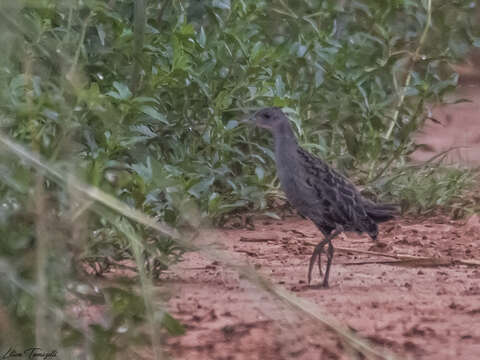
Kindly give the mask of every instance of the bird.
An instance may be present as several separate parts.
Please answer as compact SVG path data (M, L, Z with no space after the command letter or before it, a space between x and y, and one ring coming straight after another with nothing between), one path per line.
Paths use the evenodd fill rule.
M323 240L316 245L310 258L308 272L308 285L310 285L312 276L312 270L316 261L322 276L321 255L327 244L327 262L322 287L329 288L329 275L334 252L332 241L336 236L343 232L367 233L373 241L377 241L378 233L378 223L393 219L398 213L398 206L394 204L378 204L362 196L353 183L321 159L313 155L298 145L297 140L287 117L279 107L272 107L259 110L251 117L256 126L270 131L274 139L274 149L276 168L281 187L290 203L302 216L311 220L323 235Z

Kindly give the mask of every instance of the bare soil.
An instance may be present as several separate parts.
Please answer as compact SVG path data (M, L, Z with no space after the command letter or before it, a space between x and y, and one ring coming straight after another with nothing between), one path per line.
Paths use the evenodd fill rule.
M430 119L427 119L422 130L418 132L415 140L421 147L411 155L411 160L415 162L424 162L436 157L445 163L455 165L459 164L474 167L480 167L480 86L478 83L460 86L450 100L451 104L438 106L431 109ZM476 71L479 73L480 64Z
M314 244L319 241L319 233L310 221L292 216L283 221L255 220L255 230L237 229L220 230L219 238L224 251L236 254L237 259L248 262L271 281L315 303L327 314L379 347L390 350L403 359L480 359L480 266L453 264L441 266L410 261L399 266L382 262L393 260L381 256L336 251L328 289L306 285L306 276L308 263ZM235 273L194 253L190 253L164 280L173 282L175 296L169 303L170 312L187 327L187 334L168 339L169 351L177 359L345 359L353 356L338 336L304 316L293 316L270 300L260 289L250 288ZM426 219L402 219L382 224L380 233L381 245L373 244L368 238L349 234L338 237L334 242L335 247L388 253L448 259L480 259L480 244L477 239L480 228L480 218L474 215L468 222L451 220L442 215ZM321 277L316 272L318 285Z

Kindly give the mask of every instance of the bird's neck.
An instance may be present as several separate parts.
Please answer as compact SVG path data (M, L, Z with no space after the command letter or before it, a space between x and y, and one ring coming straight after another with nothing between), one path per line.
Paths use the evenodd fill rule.
M286 150L293 146L297 147L297 141L294 133L289 123L290 122L284 122L278 127L274 130L275 151L278 152L282 150Z
M293 179L294 179L298 164L297 157L297 141L294 133L288 122L285 122L281 127L277 127L274 132L275 154L275 158L278 176L283 189L287 192L292 192L295 186Z

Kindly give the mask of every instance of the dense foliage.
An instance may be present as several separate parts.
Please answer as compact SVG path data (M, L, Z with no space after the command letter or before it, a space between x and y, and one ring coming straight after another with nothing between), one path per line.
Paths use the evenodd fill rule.
M425 210L453 203L469 181L469 174L459 170L406 166L406 158L414 148L411 135L426 119L425 104L441 102L444 94L455 87L458 80L449 63L463 59L473 46L480 46L480 32L474 26L475 1L438 1L383 0L341 1L277 0L210 0L206 1L94 0L28 0L3 2L0 6L0 124L3 135L25 146L67 177L76 176L130 205L177 227L196 227L206 218L216 221L237 210L272 211L272 201L281 196L275 176L269 135L239 123L253 110L263 106L282 106L290 116L302 145L356 179L370 195L402 202L405 209ZM78 297L79 270L72 265L85 258L101 273L112 260L135 258L142 262L132 245L132 239L149 240L139 251L159 272L183 253L170 239L157 237L106 209L93 204L44 172L3 150L0 156L0 227L2 231L0 264L7 277L0 277L3 303L18 334L28 343L34 335L33 307L38 294L30 285L37 281L36 272L44 272L48 285L43 300L62 309L66 301L65 286ZM105 290L103 299L114 308L114 320L105 328L92 328L99 341L108 344L118 326L143 320L146 305L131 293L117 288ZM61 325L57 333L66 347L78 345L75 326ZM101 358L121 348L117 343L108 348L92 346ZM162 324L174 333L182 330L167 314ZM43 254L38 243L42 237L46 243ZM139 334L127 332L131 339L138 340Z

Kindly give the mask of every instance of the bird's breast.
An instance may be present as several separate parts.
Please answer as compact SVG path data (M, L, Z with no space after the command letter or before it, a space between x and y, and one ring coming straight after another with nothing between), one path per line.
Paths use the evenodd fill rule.
M295 182L295 173L297 165L294 156L280 152L276 152L276 161L277 173L282 189L288 194L295 190L296 187Z
M306 187L302 182L302 177L304 172L300 167L300 165L297 159L289 154L284 155L282 154L276 158L277 166L277 174L279 178L282 190L284 191L290 203L296 208L301 211L304 208L313 206L315 201L317 200L314 195L314 190Z

